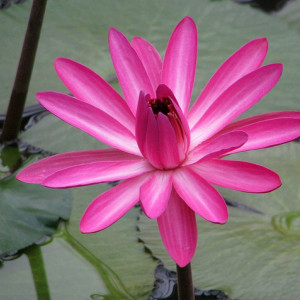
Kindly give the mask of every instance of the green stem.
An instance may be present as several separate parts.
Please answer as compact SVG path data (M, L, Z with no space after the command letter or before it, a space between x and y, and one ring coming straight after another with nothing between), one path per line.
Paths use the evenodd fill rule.
M27 94L34 62L44 15L46 6L47 0L33 0L31 11L24 40L20 58L18 67L9 103L1 137L1 142L7 142L16 139L21 126L22 115L24 110L26 98Z
M191 264L189 263L188 265L182 268L176 264L177 268L177 282L178 300L195 300L193 283L192 276Z
M83 257L95 268L103 281L108 290L110 294L107 295L107 299L136 299L128 293L124 285L118 276L107 266L102 262L93 254L73 237L67 230L67 229L63 227L61 237L67 242Z
M33 246L28 248L25 252L29 260L30 265L35 287L38 300L51 300L50 296L47 279L46 272L44 267L44 263L42 254L41 247L37 246Z

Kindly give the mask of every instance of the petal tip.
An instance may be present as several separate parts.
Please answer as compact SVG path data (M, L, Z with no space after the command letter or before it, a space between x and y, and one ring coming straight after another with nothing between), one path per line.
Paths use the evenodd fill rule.
M252 43L256 43L260 44L264 46L267 46L268 44L268 39L265 37L259 37L261 38L257 38L253 40L252 39Z
M274 179L273 183L268 190L264 191L264 193L272 192L273 191L281 187L282 186L282 182L280 177L275 171L274 174Z
M281 77L283 70L283 64L281 63L274 63L266 66L267 67L268 67L273 70L275 76L276 74L277 76L279 81L280 76Z
M81 233L86 234L90 233L94 233L98 231L99 231L101 230L96 230L93 225L92 227L90 223L91 222L86 221L85 218L86 220L85 216L86 212L85 212L81 219L79 226L79 228L81 232Z
M54 66L55 70L59 77L62 71L64 71L64 68L68 66L68 64L72 63L76 63L76 62L68 58L64 57L59 57L54 60Z
M181 27L182 26L188 26L189 30L193 30L197 35L197 26L194 20L194 19L189 16L184 17L181 21L180 21L176 27L177 28Z
M195 22L193 18L189 16L185 16L182 20L181 22L188 22L194 24L195 24Z
M51 93L55 93L56 92L48 91L39 91L41 92L37 92L35 95L37 99L40 103L41 104L42 104L41 101L43 101L48 94L49 96L49 92L51 95Z
M64 57L57 57L54 61L54 66L56 66L60 64L65 62L66 61L70 60L69 59Z
M113 27L110 27L109 30L108 34L109 38L109 39L113 37L115 35L123 35L120 31Z
M24 172L20 171L16 176L16 179L20 181L24 181L24 177L22 173Z

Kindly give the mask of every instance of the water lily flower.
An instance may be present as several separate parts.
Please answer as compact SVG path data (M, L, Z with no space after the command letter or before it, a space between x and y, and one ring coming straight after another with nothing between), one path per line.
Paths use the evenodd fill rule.
M194 255L197 243L197 230L195 214L213 223L224 224L228 218L226 203L214 185L251 193L262 193L271 191L282 185L279 176L273 171L257 164L223 158L233 153L269 147L288 142L300 136L300 112L290 111L267 113L238 120L234 120L256 103L275 86L282 73L282 65L278 63L261 66L267 53L268 44L266 38L258 38L247 43L225 61L211 78L191 108L189 109L195 75L197 55L197 28L191 17L185 17L174 30L170 38L163 61L152 44L139 37L134 37L131 44L122 33L112 27L109 32L109 46L114 67L124 95L124 99L104 80L89 68L67 58L56 58L55 68L59 77L75 97L52 91L39 92L36 97L44 107L64 121L82 130L111 147L107 149L63 153L43 159L23 169L16 177L20 180L31 183L38 183L51 188L68 188L118 180L122 182L94 199L85 212L79 226L83 233L97 232L113 224L139 202L148 218L156 219L163 242L168 252L178 265L182 267L188 264Z

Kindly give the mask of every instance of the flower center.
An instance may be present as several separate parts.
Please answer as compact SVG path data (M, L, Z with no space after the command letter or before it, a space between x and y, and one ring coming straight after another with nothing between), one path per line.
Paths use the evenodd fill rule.
M172 109L171 107L173 107L171 100L167 98L164 98L160 99L150 99L148 102L148 106L151 107L155 117L157 118L157 117L159 113L160 112L167 116L169 116L169 114Z

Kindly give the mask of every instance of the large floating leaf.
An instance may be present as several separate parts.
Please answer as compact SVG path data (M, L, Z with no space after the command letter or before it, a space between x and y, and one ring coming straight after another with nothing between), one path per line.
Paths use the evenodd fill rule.
M52 115L48 115L40 121L27 131L21 134L21 139L32 145L36 146L40 148L45 149L54 153L59 153L64 152L103 148L108 146L102 143L98 140L90 136L84 132L77 129L70 125L65 123L56 117Z
M290 1L289 5L286 6L286 8L278 13L278 17L279 17L283 20L288 23L290 27L297 30L300 35L300 1L296 0L298 1Z
M299 184L300 172L300 144L293 143L279 147L235 155L237 159L247 160L266 165L279 173L282 179L283 185L279 190L266 194L250 194L221 189L223 196L262 212L261 214L236 208L229 208L229 221L223 226L209 223L199 218L198 223L199 239L197 251L192 263L195 285L199 288L214 288L224 290L234 299L276 300L287 299L297 299L300 293L299 280L300 259L299 261L300 245L300 188ZM140 231L140 237L155 256L161 259L169 268L174 269L174 263L167 254L163 246L156 225L143 216L138 224Z
M0 223L0 254L11 251L17 250L29 246L44 235L52 235L56 229L59 219L68 219L70 214L71 206L71 195L69 191L55 190L44 188L38 185L31 185L18 181L13 177L0 182L0 210L1 214Z
M56 234L47 243L40 246L33 246L26 249L18 259L1 263L0 281L1 299L34 299L36 298L45 300L66 299L78 300L89 299L134 299L126 290L118 277L109 267L99 260L69 234L65 228L60 228Z
M78 225L82 214L89 202L97 195L112 186L101 184L93 187L73 189L74 196L72 215L67 229L59 230L51 242L39 248L36 246L28 248L21 257L16 260L0 263L0 284L1 296L5 299L15 299L19 298L26 299L50 299L54 300L67 299L79 300L84 299L100 299L104 296L106 300L147 299L152 287L156 262L144 253L143 245L138 242L136 227L136 222L139 215L139 208L132 209L127 215L108 229L97 234L85 235L81 234Z
M73 195L74 195L72 212L68 227L70 234L88 249L96 257L107 264L118 276L128 291L137 299L146 299L150 293L154 279L154 271L156 263L149 255L145 254L142 243L138 243L138 238L136 228L136 223L139 216L139 208L135 208L130 211L121 219L110 227L98 233L85 235L80 233L79 228L79 223L82 215L89 203L98 195L112 186L105 183L93 186L73 189Z

